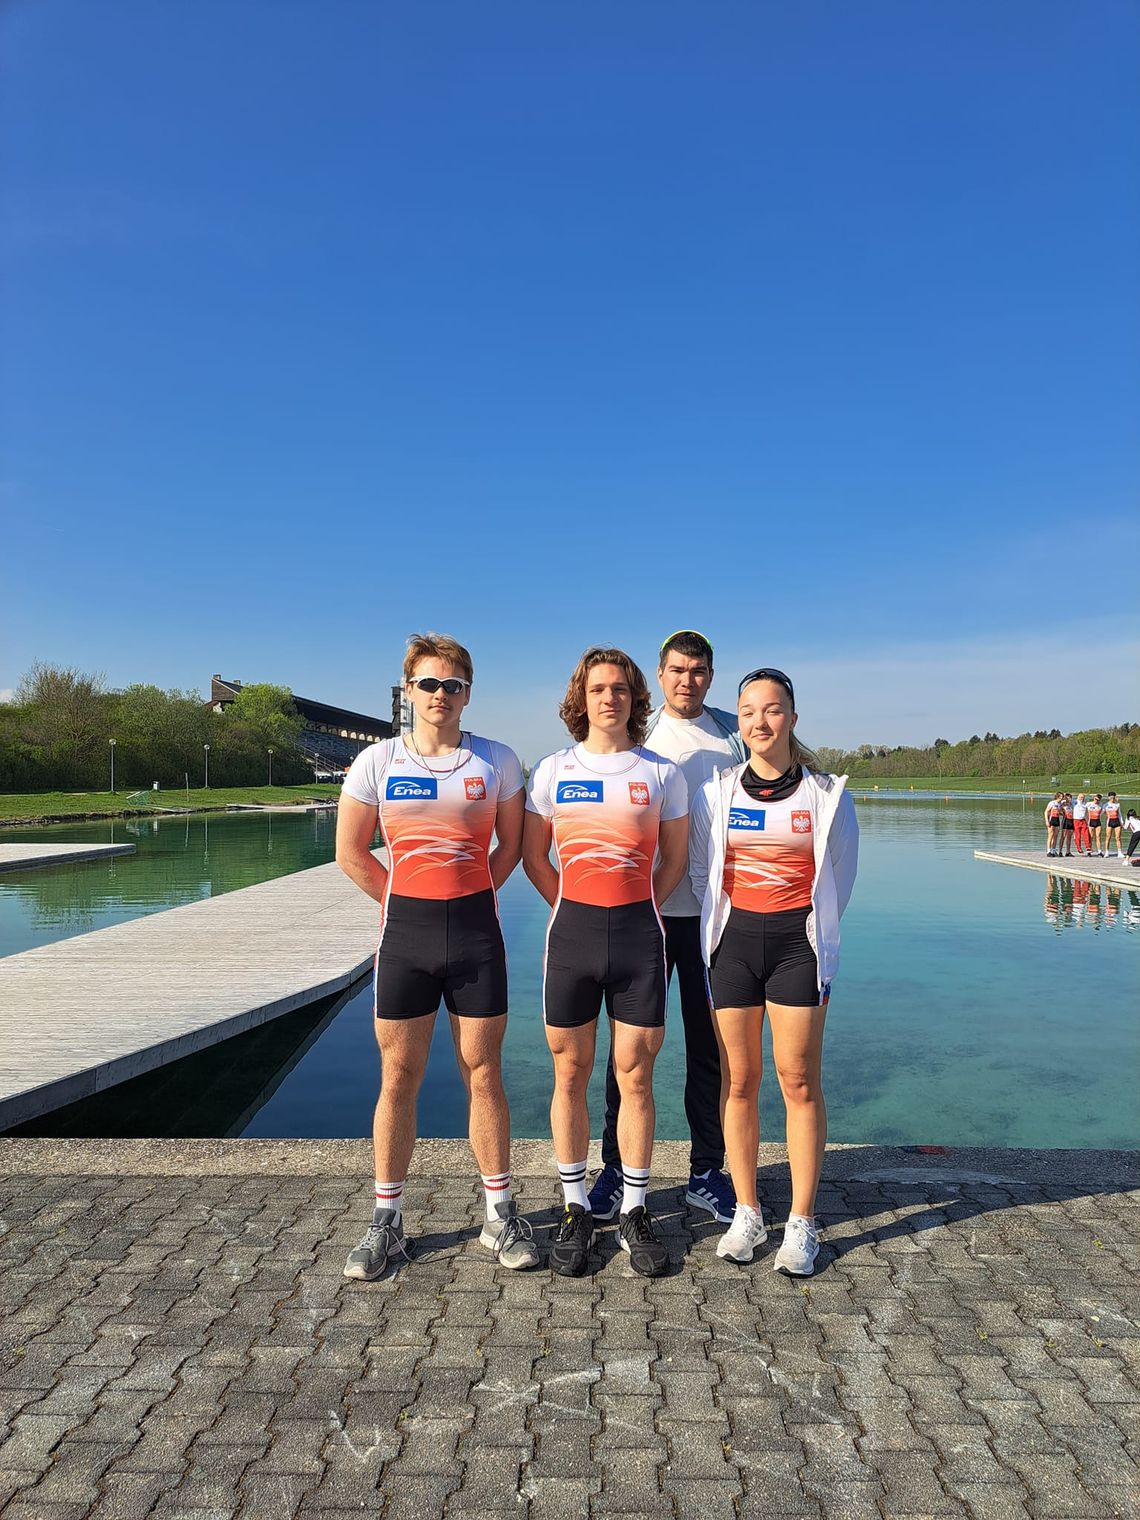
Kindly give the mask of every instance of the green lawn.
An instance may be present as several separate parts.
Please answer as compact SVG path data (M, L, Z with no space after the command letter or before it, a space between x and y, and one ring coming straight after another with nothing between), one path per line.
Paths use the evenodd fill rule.
M1101 775L1061 774L1055 781L1049 776L989 777L918 776L896 777L852 776L848 784L853 793L877 789L952 792L956 791L1007 792L1016 796L1026 791L1036 795L1051 794L1056 790L1105 794L1114 791L1121 795L1134 796L1140 789L1140 775L1134 773Z
M180 788L131 794L126 790L78 793L53 792L26 794L0 794L0 825L26 822L126 816L156 810L190 808L196 810L221 809L230 804L257 804L288 805L336 797L340 790L337 784L310 783L298 786L263 786L239 788Z

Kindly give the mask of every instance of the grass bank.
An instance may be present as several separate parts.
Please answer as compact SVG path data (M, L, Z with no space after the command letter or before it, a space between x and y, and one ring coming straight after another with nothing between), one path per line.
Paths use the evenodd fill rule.
M234 804L253 805L302 805L306 802L329 800L339 794L339 785L311 783L298 786L268 786L229 788L187 788L132 793L122 790L114 792L0 794L0 826L88 820L142 815L172 810L214 811Z
M1140 773L1120 773L1087 776L1080 774L1059 775L1055 781L1051 776L986 777L922 776L893 777L852 775L848 784L853 793L877 789L897 791L908 790L938 792L1004 792L1014 795L1029 793L1039 796L1059 790L1106 794L1114 790L1119 796L1134 796L1140 789Z

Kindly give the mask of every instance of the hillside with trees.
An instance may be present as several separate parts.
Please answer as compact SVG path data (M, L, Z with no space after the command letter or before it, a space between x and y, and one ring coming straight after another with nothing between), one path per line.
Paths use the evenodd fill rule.
M827 747L816 750L827 768L856 777L891 778L923 777L1000 778L1080 775L1130 774L1140 772L1140 724L1126 723L1115 727L1084 730L1065 735L1056 728L1004 738L992 731L955 742L940 737L928 746L892 746L865 744L850 752Z
M151 684L133 684L120 691L108 690L101 675L36 663L23 678L12 702L0 705L0 792L108 789L112 740L117 791L148 788L157 780L163 789L203 783L208 750L209 780L215 786L252 786L266 781L269 748L273 748L273 780L287 785L312 779L312 767L295 748L303 726L287 688L268 684L247 685L224 713L215 713L197 691L163 690Z

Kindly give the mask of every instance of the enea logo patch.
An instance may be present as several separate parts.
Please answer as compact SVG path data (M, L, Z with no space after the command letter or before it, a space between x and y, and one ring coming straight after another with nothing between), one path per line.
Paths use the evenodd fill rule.
M794 810L791 814L791 829L794 834L807 834L811 832L811 816L809 811Z
M465 794L468 800L485 800L487 794L484 779L480 777L473 777L464 779Z
M766 813L764 809L749 809L734 807L729 810L729 828L758 831L764 830Z
M556 804L577 803L601 803L603 799L603 783L599 781L559 781L556 791Z
M433 800L437 799L437 783L434 778L422 779L407 777L392 777L387 780L385 796L388 801Z
M629 782L629 795L631 804L637 806L650 806L650 796L648 784L644 782Z

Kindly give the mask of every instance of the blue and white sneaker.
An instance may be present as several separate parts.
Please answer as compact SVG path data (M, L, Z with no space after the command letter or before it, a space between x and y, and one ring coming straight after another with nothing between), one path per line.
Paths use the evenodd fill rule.
M613 1219L618 1213L623 1200L624 1188L623 1174L620 1169L607 1164L602 1167L588 1193L588 1206L595 1222L603 1222Z
M714 1168L702 1177L697 1174L690 1174L685 1200L693 1206L706 1210L719 1222L731 1223L735 1217L736 1197L731 1179L724 1171Z

